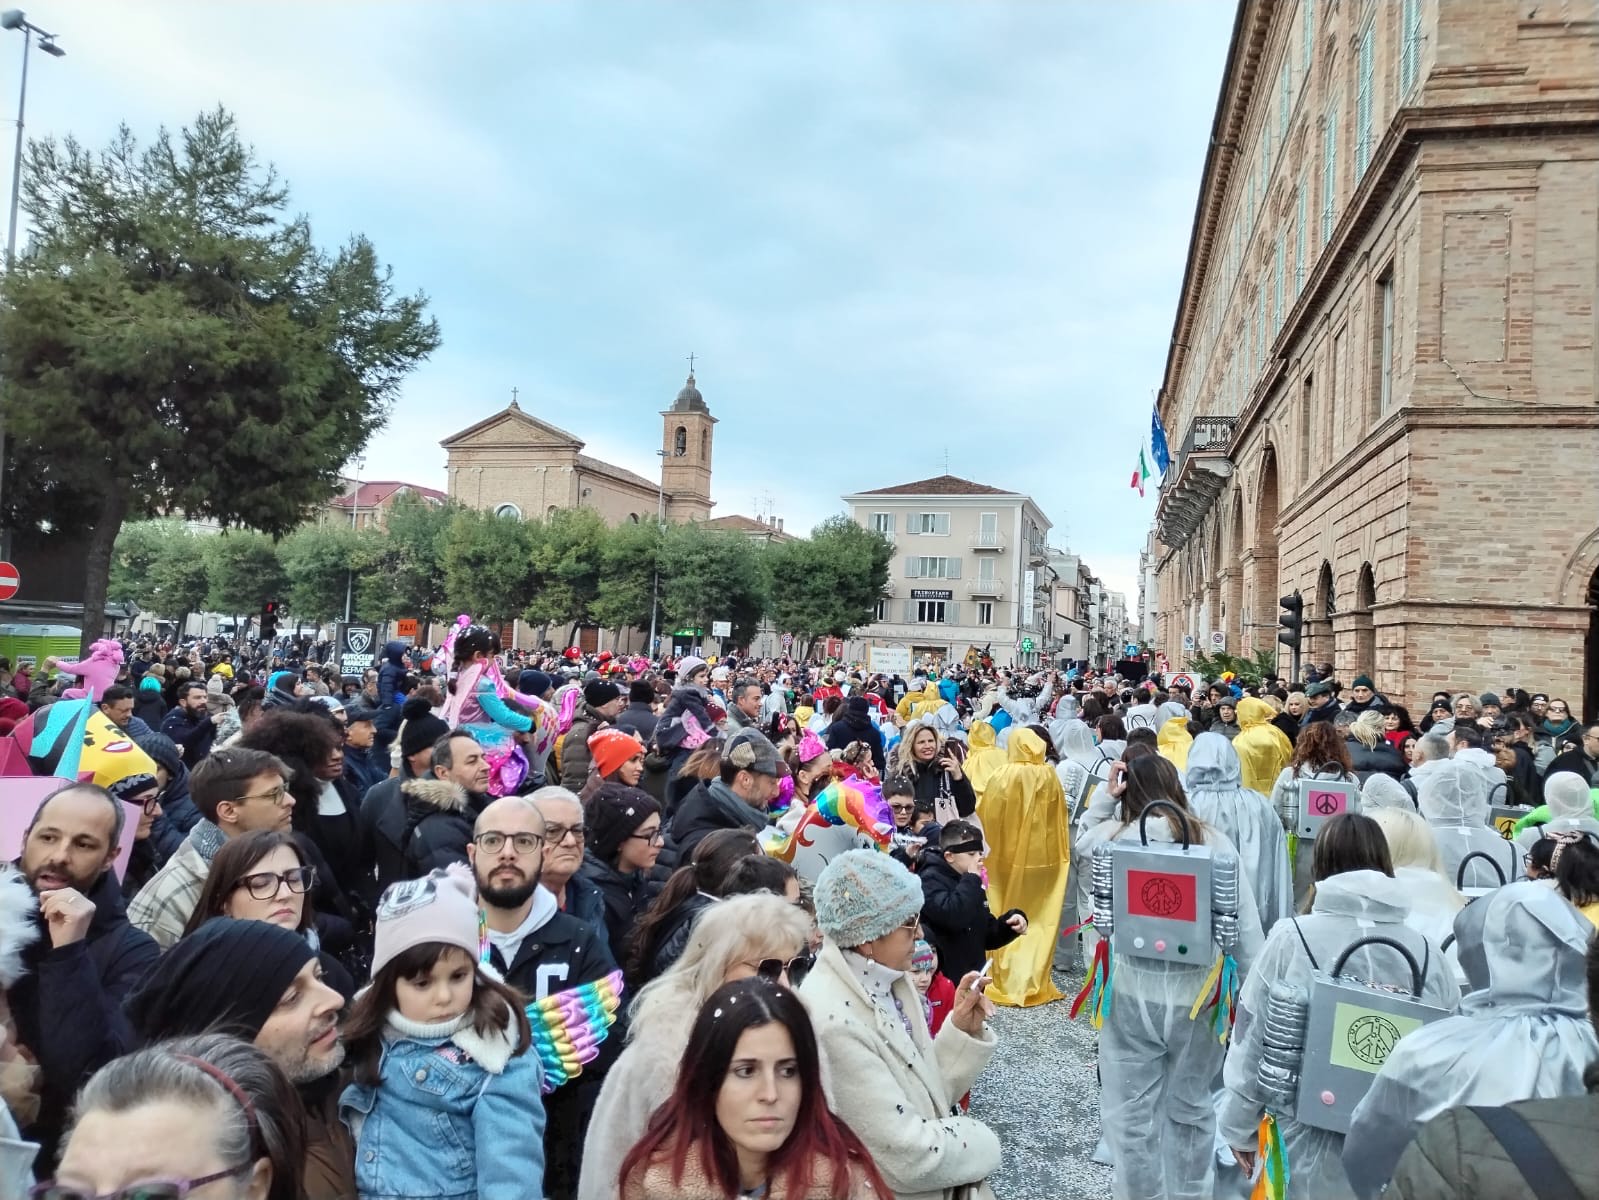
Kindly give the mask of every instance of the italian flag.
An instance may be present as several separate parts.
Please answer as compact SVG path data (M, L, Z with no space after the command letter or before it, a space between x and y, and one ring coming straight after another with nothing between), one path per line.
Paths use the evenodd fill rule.
M1138 465L1133 472L1130 486L1138 491L1141 498L1145 496L1144 485L1148 475L1148 471L1144 453L1141 447Z

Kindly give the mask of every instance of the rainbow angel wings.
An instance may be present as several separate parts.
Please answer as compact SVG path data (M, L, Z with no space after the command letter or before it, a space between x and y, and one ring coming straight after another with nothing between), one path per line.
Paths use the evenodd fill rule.
M547 1095L580 1074L584 1066L594 1060L616 1021L623 990L622 972L617 970L601 978L530 1003L526 1010L532 1032L532 1045L543 1066L542 1092Z

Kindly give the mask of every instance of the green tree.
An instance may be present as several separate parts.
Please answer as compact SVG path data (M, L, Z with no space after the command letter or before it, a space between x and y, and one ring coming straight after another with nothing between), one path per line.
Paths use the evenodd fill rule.
M210 582L207 606L212 611L233 615L240 619L239 632L243 632L245 620L269 599L281 599L287 582L278 551L271 538L258 532L243 530L227 532L206 541L207 568Z
M528 608L543 583L532 566L539 527L517 519L463 508L456 511L445 534L444 567L445 594L453 611L467 613L479 621L508 621L520 616Z
M362 572L356 584L361 612L378 617L419 619L424 629L428 623L456 615L446 612L445 547L450 526L460 508L453 503L439 504L413 494L398 497L389 505L383 525L362 530L359 557Z
M836 515L815 528L810 538L776 543L767 551L771 580L770 618L779 629L792 632L805 644L803 658L808 660L817 641L826 636L846 638L857 628L870 623L888 577L893 547L880 533L868 530L846 516Z
M143 608L172 620L181 632L189 614L203 608L209 588L203 541L176 519L129 522L117 538L112 558L109 596L116 601L131 601Z
M1186 669L1208 680L1214 681L1227 672L1232 672L1240 684L1258 685L1265 676L1277 674L1276 653L1272 648L1256 649L1252 657L1248 658L1222 653L1210 655L1198 651L1187 656Z
M671 623L700 628L708 641L714 621L730 621L733 641L743 644L753 639L769 600L770 586L763 554L753 541L742 533L707 529L703 525L692 523L669 528L662 540L660 562L662 606Z
M609 531L601 546L597 594L589 609L593 620L602 626L613 629L649 628L656 567L663 536L661 527L652 522L635 524L627 523Z
M565 624L570 626L566 644L574 643L578 626L594 622L592 607L598 595L601 562L608 531L603 519L594 509L580 508L556 511L542 526L534 542L531 560L540 585L523 617L534 625Z
M287 189L242 140L231 115L220 109L203 115L176 137L163 130L145 147L124 126L103 151L91 152L72 139L31 143L24 167L22 196L34 230L28 253L0 281L0 403L13 463L26 465L26 487L14 473L6 480L0 517L16 526L88 534L84 641L101 627L114 542L125 521L179 512L282 536L335 491L341 466L383 425L402 378L439 343L422 295L400 296L369 242L357 235L331 255L316 248L307 220L286 215Z
M283 598L296 621L305 620L320 624L341 618L345 612L346 598L354 584L355 572L361 569L362 540L357 532L343 525L318 525L305 526L291 534L278 545L278 554L287 580Z

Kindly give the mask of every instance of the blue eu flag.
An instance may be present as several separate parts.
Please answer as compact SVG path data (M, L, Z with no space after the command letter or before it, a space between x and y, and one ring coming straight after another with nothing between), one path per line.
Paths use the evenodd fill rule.
M1163 476L1169 468L1171 457L1166 435L1157 408L1152 410L1151 427L1151 451L1157 467Z

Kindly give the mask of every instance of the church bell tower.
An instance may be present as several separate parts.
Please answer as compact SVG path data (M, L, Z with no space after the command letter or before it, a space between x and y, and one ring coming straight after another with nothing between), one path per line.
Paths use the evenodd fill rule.
M666 496L666 516L670 521L707 520L713 503L711 497L712 445L716 420L710 413L696 383L692 367L686 382L670 408L663 412L662 486Z

